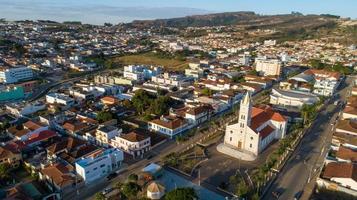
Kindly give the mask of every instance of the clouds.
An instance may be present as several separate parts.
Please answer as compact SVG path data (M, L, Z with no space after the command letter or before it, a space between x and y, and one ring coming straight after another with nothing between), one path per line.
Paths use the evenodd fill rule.
M209 13L206 10L200 9L181 7L127 7L111 6L96 4L86 4L70 3L66 4L65 2L57 3L60 1L50 1L52 0L44 1L18 1L20 0L7 1L1 0L2 10L0 14L0 18L6 18L12 20L17 20L30 19L34 20L39 19L43 19L59 21L81 21L85 23L98 24L102 24L105 22L117 23L122 22L128 22L137 19L146 19L167 18L187 16L187 15L202 14Z

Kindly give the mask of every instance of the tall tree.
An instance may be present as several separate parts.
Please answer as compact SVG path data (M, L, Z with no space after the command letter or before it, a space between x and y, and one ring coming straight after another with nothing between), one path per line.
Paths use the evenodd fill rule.
M166 194L164 199L167 200L191 200L198 199L198 197L194 189L186 187L187 188L178 188L169 192Z

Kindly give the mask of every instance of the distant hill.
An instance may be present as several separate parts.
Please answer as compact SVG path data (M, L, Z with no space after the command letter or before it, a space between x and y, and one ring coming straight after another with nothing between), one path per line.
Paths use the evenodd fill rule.
M218 13L212 14L198 15L176 18L168 19L146 20L136 20L131 23L127 24L132 27L142 28L157 27L174 27L178 28L191 27L216 26L239 25L248 27L253 26L254 28L259 27L279 25L289 26L300 25L305 26L303 25L316 24L316 23L321 24L332 21L338 19L338 16L328 15L304 15L298 14L272 15L259 15L253 12L247 12L236 12Z

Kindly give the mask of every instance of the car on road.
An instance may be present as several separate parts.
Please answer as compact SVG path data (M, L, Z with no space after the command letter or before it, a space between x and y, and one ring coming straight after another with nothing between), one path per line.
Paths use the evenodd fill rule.
M272 192L272 196L277 199L280 197L281 193L281 192L277 190Z
M148 160L149 160L154 157L153 156L152 154L149 155L145 158Z
M299 200L301 197L303 193L303 191L301 191L297 192L294 196L294 200Z
M103 195L105 195L111 192L112 190L113 192L113 188L109 187L107 188L105 188L102 192Z
M118 174L115 172L111 173L107 176L108 181L109 180L111 180L115 178Z

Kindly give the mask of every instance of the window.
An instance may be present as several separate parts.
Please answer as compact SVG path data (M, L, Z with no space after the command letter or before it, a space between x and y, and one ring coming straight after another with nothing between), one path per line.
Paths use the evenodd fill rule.
M250 144L250 148L252 148L252 144Z
M230 137L230 141L232 141L232 137Z
M97 168L96 166L93 170L95 170L93 171L97 170Z
M252 140L253 140L253 137L249 138Z
M231 129L230 133L233 134L233 131Z
M99 166L101 167L99 168L103 168L105 165L105 164L103 164Z

